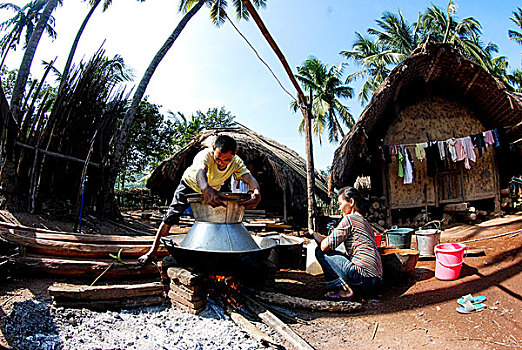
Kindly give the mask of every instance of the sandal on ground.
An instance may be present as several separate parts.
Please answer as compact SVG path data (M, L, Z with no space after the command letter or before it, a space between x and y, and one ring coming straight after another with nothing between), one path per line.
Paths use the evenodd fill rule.
M488 307L484 304L473 304L470 302L466 302L460 306L456 308L456 311L463 314L468 314L482 311L486 309Z
M348 297L342 296L340 293L340 291L332 291L325 294L325 299L332 301L352 301L354 300L354 296Z
M463 303L469 302L473 304L477 304L486 301L486 296L481 295L479 296L473 296L470 294L468 294L458 299L457 303L461 305L465 304Z

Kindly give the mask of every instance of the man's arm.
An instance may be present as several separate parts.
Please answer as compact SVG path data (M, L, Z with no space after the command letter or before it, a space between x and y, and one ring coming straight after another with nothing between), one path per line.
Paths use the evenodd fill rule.
M219 192L209 186L207 176L207 166L206 166L196 172L196 179L199 187L203 195L203 201L213 207L220 206L226 206L221 200L219 196Z
M245 208L249 209L253 209L257 206L261 199L260 188L260 187L257 181L251 174L252 173L247 173L242 176L241 180L248 184L249 186L253 191L253 192L250 199L246 201L241 202L241 204L245 206Z
M159 227L158 229L152 245L148 252L140 257L138 259L138 263L141 264L145 264L149 263L154 256L157 251L160 242L160 238L166 236L169 232L171 225L166 224L162 222Z

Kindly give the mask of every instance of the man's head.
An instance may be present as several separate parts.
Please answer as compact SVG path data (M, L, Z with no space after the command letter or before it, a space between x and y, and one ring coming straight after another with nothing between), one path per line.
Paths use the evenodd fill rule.
M213 156L219 170L224 170L232 160L237 150L237 144L235 140L229 136L221 135L215 141L213 147Z

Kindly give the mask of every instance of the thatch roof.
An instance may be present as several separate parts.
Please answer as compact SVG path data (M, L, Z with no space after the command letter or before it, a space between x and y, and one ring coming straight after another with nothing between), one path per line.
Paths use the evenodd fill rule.
M147 186L155 193L170 199L185 169L191 165L194 157L199 151L207 147L211 147L217 135L228 135L235 139L238 145L238 155L247 164L252 163L257 169L262 171L264 176L269 176L278 188L262 188L263 192L277 192L282 194L284 188L291 196L306 195L306 162L296 152L281 144L245 128L235 128L233 129L218 129L207 131L195 137L191 143L163 162L154 170L147 182ZM316 171L316 195L325 200L328 200L326 178ZM259 181L258 175L254 174Z
M346 184L353 183L358 175L369 173L371 159L365 148L376 148L401 107L430 94L442 96L465 103L472 108L479 121L488 129L498 128L506 142L514 142L522 137L522 95L511 91L503 82L488 73L476 63L466 58L450 45L427 42L416 50L407 58L393 69L391 73L379 87L362 113L356 124L343 139L334 156L329 183L330 188L338 188Z

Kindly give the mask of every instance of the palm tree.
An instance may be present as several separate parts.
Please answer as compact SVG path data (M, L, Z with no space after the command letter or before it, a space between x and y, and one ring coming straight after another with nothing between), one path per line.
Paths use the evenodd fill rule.
M77 33L72 45L65 65L60 80L60 84L57 95L60 95L61 91L65 85L70 69L74 55L78 45L80 39L86 26L92 15L102 0L89 0L90 9L87 14L82 23ZM112 0L104 0L103 7L103 12L105 12L112 3ZM137 0L143 2L146 0Z
M493 58L492 53L497 52L496 45L491 43L483 44L481 40L481 25L474 17L468 17L458 22L454 17L457 7L453 0L450 0L446 11L434 5L428 8L415 23L409 25L400 12L396 14L384 12L380 20L377 20L378 29L369 28L367 33L375 37L375 39L365 37L356 32L356 40L352 46L352 51L342 51L340 54L362 66L363 69L350 75L346 83L366 76L366 80L359 95L359 99L363 104L368 101L370 96L388 75L392 68L403 60L421 43L428 40L450 44L459 49L465 56L481 65L488 73L495 74L503 69L498 64L505 59L501 57Z
M346 85L361 78L366 77L366 81L364 83L358 96L359 101L363 104L369 101L371 95L389 74L391 70L390 66L400 61L398 55L390 49L385 50L382 44L375 40L374 41L356 32L357 39L352 46L353 51L342 51L339 53L347 58L353 60L363 68L349 75L346 80Z
M39 18L35 28L26 47L18 73L16 81L13 90L10 106L10 113L16 123L19 121L19 116L21 112L20 108L21 101L23 97L25 88L28 78L30 72L30 68L39 42L44 30L48 25L52 12L60 2L61 5L61 0L48 0Z
M227 0L181 0L179 4L179 11L185 14L174 30L167 39L150 63L135 91L130 105L123 119L122 124L114 139L115 141L112 156L110 160L110 181L115 181L119 168L120 161L124 153L130 128L133 124L136 113L148 85L156 69L192 17L206 4L210 6L210 16L213 23L218 27L222 25L227 17L226 12ZM235 7L237 18L248 20L248 13L243 5L241 0L234 0L233 3ZM267 0L253 0L256 7L264 7Z
M479 21L472 17L465 18L458 22L454 16L457 10L457 7L453 0L450 0L446 12L434 5L428 9L423 15L421 19L421 28L425 38L428 37L432 40L450 44L459 49L468 58L476 62L484 68L488 73L495 74L494 64L492 61L492 53L499 51L496 45L492 43L484 44L481 40L482 28Z
M11 3L6 3L0 4L0 9L6 9L15 11L15 15L9 19L1 23L0 24L0 30L8 30L6 34L0 40L0 51L2 56L2 60L0 64L0 70L3 65L7 56L8 52L12 49L16 50L17 45L19 45L23 33L25 32L25 38L24 47L28 43L40 16L42 10L46 4L46 1L37 0L28 3L22 7ZM49 20L45 26L45 30L50 37L54 40L56 37L56 33L54 29L54 25L55 21L53 16L50 16Z
M519 29L522 29L522 8L518 7L516 12L513 12L513 16L509 18L511 21L516 24ZM522 45L522 33L519 31L512 30L508 30L508 35L509 39L513 40L518 43Z
M347 107L340 102L339 98L353 98L353 89L347 85L343 84L341 80L342 72L342 66L338 67L332 66L329 68L318 59L312 56L304 62L302 66L297 67L298 73L296 76L301 82L305 90L310 90L313 101L307 101L312 105L313 123L314 133L319 136L320 141L325 125L328 130L328 138L330 142L337 142L339 133L342 139L345 134L341 126L341 122L351 129L355 122ZM299 130L303 133L304 125L304 120L300 124ZM297 104L293 103L294 112L297 109Z

